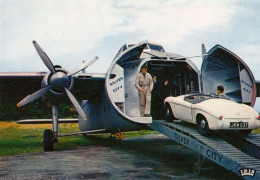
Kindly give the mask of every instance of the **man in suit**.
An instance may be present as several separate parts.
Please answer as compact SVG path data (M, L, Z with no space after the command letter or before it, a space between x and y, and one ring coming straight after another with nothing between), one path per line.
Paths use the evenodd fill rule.
M163 84L159 79L158 81L156 76L153 76L153 80L154 84L153 89L151 96L151 114L153 118L153 120L158 120L160 119L160 115L159 113L162 105L160 96L161 94L160 92L163 86Z

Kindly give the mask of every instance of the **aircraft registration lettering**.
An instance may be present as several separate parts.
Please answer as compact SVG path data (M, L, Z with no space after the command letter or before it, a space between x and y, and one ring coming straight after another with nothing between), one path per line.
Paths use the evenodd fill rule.
M123 77L121 77L116 80L110 83L110 86L112 86L117 83L121 81L122 79L123 81Z
M208 148L206 153L208 158L209 158L220 163L221 163L223 156L214 151L210 149L209 150Z
M176 134L175 135L175 140L185 145L189 146L189 139L186 138L180 135Z

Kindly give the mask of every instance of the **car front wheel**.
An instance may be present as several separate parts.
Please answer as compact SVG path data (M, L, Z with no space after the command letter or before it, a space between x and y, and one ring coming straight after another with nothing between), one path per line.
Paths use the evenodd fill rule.
M208 124L208 123L205 117L201 117L199 122L198 123L198 129L200 134L204 136L209 136L210 134L210 130Z

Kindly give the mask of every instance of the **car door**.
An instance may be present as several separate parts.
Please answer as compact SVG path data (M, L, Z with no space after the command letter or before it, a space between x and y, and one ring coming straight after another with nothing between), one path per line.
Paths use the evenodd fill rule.
M232 52L225 48L220 45L216 45L207 53L208 55L204 57L203 62L201 68L201 82L202 92L206 94L215 93L216 95L217 90L217 86L222 85L225 89L224 91L226 96L227 96L232 100L240 103L244 103L253 106L255 102L257 94L256 89L256 82L253 75L251 71L244 61Z
M191 110L192 105L191 103L186 101L183 99L180 100L174 103L173 110L173 112L176 117L176 118L190 122L192 121L192 117Z

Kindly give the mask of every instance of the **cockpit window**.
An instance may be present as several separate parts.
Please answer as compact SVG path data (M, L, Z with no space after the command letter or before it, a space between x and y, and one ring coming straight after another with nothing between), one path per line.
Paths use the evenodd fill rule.
M153 50L161 52L165 52L162 46L155 45L151 44L148 44L151 50Z
M133 46L137 44L128 44L128 48L132 47Z
M147 50L149 50L149 48L147 44L144 49Z
M127 48L126 44L125 46L124 44L122 51L125 51Z
M158 45L151 44L147 44L144 49L146 51L155 50L153 51L165 52L162 46ZM116 57L121 53L129 48L130 48L136 45L138 43L129 43L131 44L126 44L122 46L120 50L118 52L116 56Z

